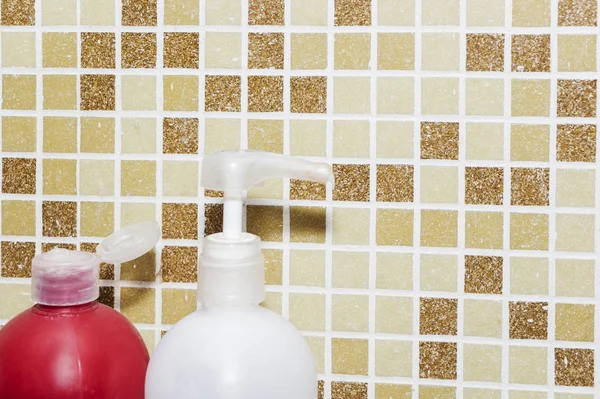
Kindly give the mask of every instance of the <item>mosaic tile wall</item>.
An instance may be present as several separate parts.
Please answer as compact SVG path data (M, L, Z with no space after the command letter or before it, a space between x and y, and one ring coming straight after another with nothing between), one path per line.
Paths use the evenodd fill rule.
M277 180L249 193L246 229L263 237L266 249L267 307L283 314L304 332L315 353L322 399L475 399L592 399L600 384L597 311L599 276L595 266L598 248L597 106L598 8L594 0L200 0L1 0L1 232L0 325L28 306L32 256L57 246L88 250L113 230L135 221L158 220L164 233L156 252L122 265L102 265L101 301L121 311L138 326L151 349L170 326L194 308L199 237L219 230L222 210L220 195L199 188L199 162L202 154L226 148L249 148L303 156L334 163L336 187Z

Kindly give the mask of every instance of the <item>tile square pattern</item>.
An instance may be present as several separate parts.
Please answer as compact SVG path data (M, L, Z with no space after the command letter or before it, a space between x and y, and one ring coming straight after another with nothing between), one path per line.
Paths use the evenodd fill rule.
M600 377L594 363L598 357L599 234L598 100L599 0L0 0L0 261L0 328L26 305L32 258L56 247L93 252L102 238L129 223L159 221L162 239L154 250L130 263L100 265L100 302L119 310L139 327L150 350L170 327L197 307L195 293L202 237L222 231L223 193L201 187L201 157L219 150L253 150L305 157L332 165L335 185L273 178L250 190L243 214L246 231L260 236L264 244L266 296L262 306L288 318L304 335L314 355L319 376L317 387L319 399L539 399L588 399L598 395Z

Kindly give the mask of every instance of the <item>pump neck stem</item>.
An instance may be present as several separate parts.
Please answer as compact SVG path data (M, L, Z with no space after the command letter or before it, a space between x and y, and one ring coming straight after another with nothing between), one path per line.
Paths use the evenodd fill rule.
M234 191L226 191L224 194L224 204L223 227L224 238L233 240L241 238L242 229L243 201L243 197L242 193Z

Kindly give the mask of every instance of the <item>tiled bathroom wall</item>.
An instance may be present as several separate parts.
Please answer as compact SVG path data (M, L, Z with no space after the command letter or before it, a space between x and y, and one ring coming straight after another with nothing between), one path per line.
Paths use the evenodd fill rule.
M218 193L199 188L199 163L203 154L226 148L248 148L309 157L334 164L336 187L277 179L251 191L246 214L248 231L261 235L266 249L267 307L284 315L305 334L317 360L321 399L542 399L598 399L600 324L598 318L597 224L600 209L597 156L598 0L1 0L1 236L0 325L28 306L32 256L57 246L87 250L117 228L137 221L156 220L162 224L162 239L155 252L127 264L101 266L101 301L123 312L139 329L151 349L172 324L195 309L196 270L201 236L221 229L222 201Z

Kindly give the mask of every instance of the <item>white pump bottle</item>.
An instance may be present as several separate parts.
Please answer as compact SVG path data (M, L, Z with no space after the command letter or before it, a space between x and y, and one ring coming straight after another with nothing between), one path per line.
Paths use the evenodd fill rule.
M279 315L259 306L264 299L264 261L258 236L242 232L242 210L244 192L267 178L284 177L327 183L333 179L329 165L271 153L256 152L225 151L206 156L203 161L201 181L203 188L224 191L224 233L213 234L204 238L198 278L198 310L178 322L164 337L152 355L146 377L146 399L317 399L317 377L312 352L302 335L286 320Z

